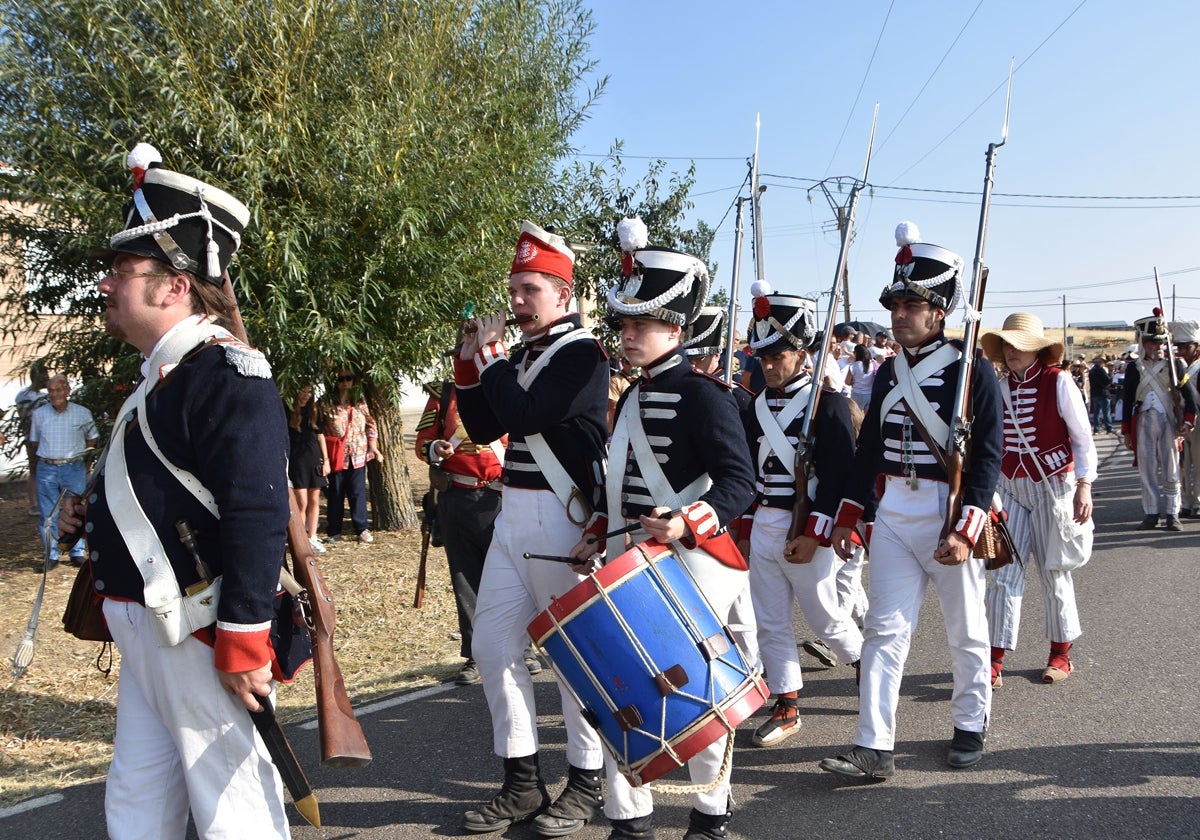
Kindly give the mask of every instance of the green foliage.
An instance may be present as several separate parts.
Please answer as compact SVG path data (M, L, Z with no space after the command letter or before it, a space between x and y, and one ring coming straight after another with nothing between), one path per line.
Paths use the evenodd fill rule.
M575 267L575 287L598 304L592 315L600 319L598 330L605 345L614 350L618 343L603 325L604 303L607 292L620 276L622 256L617 231L619 222L626 217L640 216L647 225L650 244L684 251L711 265L709 258L715 231L700 220L694 229L683 228L683 219L693 204L687 197L695 182L694 164L684 173L666 174L666 161L650 161L645 175L631 184L627 183L628 173L621 156L621 145L618 141L602 161L577 162L563 170L542 211L544 218L560 220L560 228L568 232L571 241L586 248Z
M422 370L435 360L465 300L493 301L501 291L517 223L538 203L571 134L604 82L586 87L594 68L586 53L592 19L576 0L282 0L253 4L223 0L189 3L178 0L9 0L0 4L0 148L16 174L0 179L0 197L37 210L36 215L0 214L5 254L39 278L34 290L15 294L20 313L2 327L10 335L27 327L27 310L54 308L89 317L53 348L53 369L96 375L130 352L104 336L94 318L101 310L94 288L102 263L87 254L122 227L119 210L131 187L123 156L136 140L154 144L168 166L226 188L249 206L253 215L233 272L248 331L270 357L286 386L324 374L329 364L351 366L386 386L403 373ZM113 373L122 378L134 373L126 361Z

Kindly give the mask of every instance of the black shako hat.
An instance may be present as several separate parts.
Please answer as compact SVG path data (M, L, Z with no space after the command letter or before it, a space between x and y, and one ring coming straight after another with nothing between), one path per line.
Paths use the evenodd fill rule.
M1162 310L1158 307L1154 307L1151 315L1134 320L1134 325L1137 331L1139 341L1152 340L1158 342L1166 342L1170 340L1166 322L1163 316Z
M686 327L695 320L708 296L711 282L706 266L698 258L672 249L649 246L646 226L640 218L623 219L617 228L623 252L622 277L607 293L607 323L614 329L618 328L620 317L651 318Z
M961 273L965 263L959 255L940 246L920 242L921 235L914 222L902 222L896 227L895 236L899 251L896 256L893 281L884 289L879 299L882 305L890 311L892 301L902 297L928 301L932 306L943 309L948 315L956 307L961 294Z
M751 286L753 317L750 324L749 344L755 355L769 355L788 350L810 350L817 334L815 300L798 296L773 293L769 284L764 280L754 282Z
M702 307L699 314L689 327L689 338L681 344L688 357L700 357L720 354L724 350L726 336L723 327L727 313L725 308L713 306Z
M122 208L126 228L110 238L111 251L148 257L168 263L177 270L190 272L207 282L218 286L223 285L223 275L241 242L241 234L249 220L249 211L245 205L224 191L189 176L162 168L160 152L148 144L139 142L129 154L126 162L134 174L133 199Z

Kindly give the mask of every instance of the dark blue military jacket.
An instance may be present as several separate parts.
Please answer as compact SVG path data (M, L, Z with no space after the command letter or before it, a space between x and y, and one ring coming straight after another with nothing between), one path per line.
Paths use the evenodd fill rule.
M668 481L674 490L681 490L706 472L712 479L712 487L697 499L713 507L722 529L744 512L753 499L753 470L741 427L738 407L729 387L724 382L694 369L682 351L676 350L645 367L640 384L638 408L647 437ZM650 513L654 506L646 488L640 467L631 450L622 485L623 508L618 512L609 512L612 518L632 519ZM632 387L622 395L617 408L617 418L633 391ZM606 501L602 493L600 511L606 511Z
M485 445L507 433L509 440L502 480L505 485L529 489L552 489L543 475L535 467L524 437L540 432L576 486L594 506L596 489L602 484L607 432L607 399L609 375L606 353L596 340L576 340L559 349L526 391L518 381L518 372L535 360L566 333L580 325L579 315L571 314L549 326L546 332L517 349L509 358L493 362L481 373L477 387L461 384L475 364L456 360L456 385L459 414L472 441Z
M214 576L223 575L218 622L244 626L265 624L275 617L275 598L285 547L289 508L286 466L289 445L286 417L273 379L240 375L226 355L249 350L237 344L231 349L210 343L186 356L147 397L147 417L138 417L126 427L126 458L134 492L163 545L182 589L200 580L193 558L181 541L175 523L184 519L196 534L200 554ZM143 580L112 520L101 475L89 489L85 529L98 593L143 604ZM219 523L168 471L147 445L139 425L148 421L163 454L175 465L194 474L212 494L221 516Z
M855 449L855 436L848 403L843 395L827 391L821 394L815 418L809 430L813 440L812 458L817 484L811 511L833 517L844 494ZM795 482L788 472L778 453L773 452L764 462L760 472L756 502L761 506L791 510L796 502ZM772 416L776 415L812 377L807 373L802 373L783 385L780 389L766 388L754 400L765 400ZM767 442L753 406L745 414L746 434L752 459L757 464L759 448ZM790 444L796 446L800 437L807 408L803 408L784 431Z
M879 475L905 475L905 452L911 457L918 478L945 482L948 476L932 455L917 429L904 423L908 413L902 404L895 405L881 424L880 409L884 397L895 386L894 359L889 358L880 366L874 382L870 404L858 438L858 448L846 497L861 506L867 507ZM972 418L969 458L962 475L962 502L966 505L989 511L999 477L1003 452L1002 405L997 377L991 363L984 359L974 364L970 395ZM920 388L940 417L953 428L952 413L960 363L954 362L924 382ZM918 360L947 342L943 332L913 352L905 350ZM961 342L954 340L953 344L961 350Z

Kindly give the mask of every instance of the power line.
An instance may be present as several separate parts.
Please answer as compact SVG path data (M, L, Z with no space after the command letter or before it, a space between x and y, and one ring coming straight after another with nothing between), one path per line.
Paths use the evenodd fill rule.
M866 69L859 87L848 113L847 118L826 168L826 174L831 167L845 135L863 90L871 69L893 8L895 0L891 1L878 35Z
M995 197L1028 198L1066 200L1160 200L1164 201L1175 200L1200 200L1200 194L1162 195L1102 195L1009 193L996 191L991 194ZM937 188L923 188L888 185L868 184L867 188L873 191L925 192L952 195L979 196L978 191ZM797 181L815 184L820 181L813 178L772 173L762 173L761 177ZM787 184L779 184L780 187L789 188ZM849 175L846 180L852 180Z
M952 136L1001 89L1007 84L1007 79L998 85L971 111L935 145L915 162L897 176L897 180L902 177L926 159ZM1086 4L1087 0L1080 0L1079 4L1065 17L1014 70L1014 74L1026 65L1066 23Z
M941 59L929 75L925 82L901 115L899 119L888 134L878 146L878 150L882 150L890 138L898 129L915 105L956 45L983 4L984 0L980 0L977 5L961 28L953 41L946 50Z

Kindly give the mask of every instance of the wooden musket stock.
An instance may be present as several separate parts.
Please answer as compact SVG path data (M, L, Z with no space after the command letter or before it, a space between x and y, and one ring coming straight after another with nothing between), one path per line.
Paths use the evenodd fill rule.
M313 555L306 528L289 490L289 520L287 530L288 551L292 561L292 573L304 591L299 598L305 623L310 634L322 763L330 766L349 767L365 765L371 761L371 752L349 701L341 671L335 660L332 641L336 618L333 599ZM241 341L248 344L248 338L228 273L225 274L224 290L230 309L231 332Z

